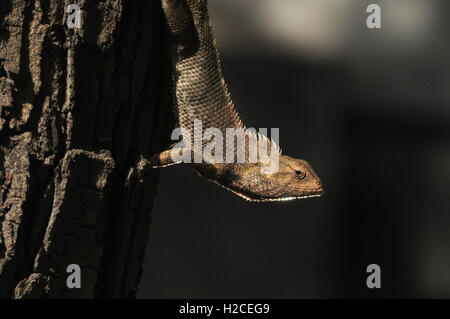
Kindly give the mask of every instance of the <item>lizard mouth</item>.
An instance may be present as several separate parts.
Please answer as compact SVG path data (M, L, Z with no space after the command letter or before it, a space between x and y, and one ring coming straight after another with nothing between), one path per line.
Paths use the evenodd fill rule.
M289 201L298 199L302 199L318 197L322 196L325 192L323 187L322 186L313 189L303 190L301 194L293 196L287 196L268 198L254 198L240 194L237 195L239 195L245 199L249 201L258 202L272 202L279 201L277 202L285 201Z
M314 195L306 195L287 197L278 198L268 199L257 199L245 198L249 201L256 202L276 202L289 201L299 199L304 199L308 198L319 197L323 195L321 194L316 194Z
M301 194L292 196L268 197L267 198L263 197L252 196L252 195L240 192L236 190L225 186L215 181L213 182L218 185L232 192L248 201L253 202L278 202L289 201L298 199L302 199L318 197L322 196L325 192L323 187L321 186L317 188L311 189L303 190Z
M295 196L289 196L277 198L263 198L259 199L247 198L244 197L246 200L256 202L270 202L279 201L277 202L285 201L289 201L299 199L304 199L309 198L320 197L324 194L324 190L322 187L318 189L304 191L303 194Z

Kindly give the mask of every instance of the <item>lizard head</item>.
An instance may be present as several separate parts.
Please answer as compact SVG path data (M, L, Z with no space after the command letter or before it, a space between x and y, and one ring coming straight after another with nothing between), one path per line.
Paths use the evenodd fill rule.
M311 165L306 161L301 159L297 159L284 155L280 155L279 160L278 170L270 174L265 174L261 168L262 163L248 164L237 164L231 165L223 169L219 179L213 180L223 187L250 201L285 201L313 197L318 197L324 194L324 190L321 181L314 171Z

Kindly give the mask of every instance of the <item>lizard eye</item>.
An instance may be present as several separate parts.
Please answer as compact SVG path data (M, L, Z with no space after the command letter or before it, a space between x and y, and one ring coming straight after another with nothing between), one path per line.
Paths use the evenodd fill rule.
M297 178L302 179L303 179L307 176L306 175L303 171L299 170L295 170L295 174Z

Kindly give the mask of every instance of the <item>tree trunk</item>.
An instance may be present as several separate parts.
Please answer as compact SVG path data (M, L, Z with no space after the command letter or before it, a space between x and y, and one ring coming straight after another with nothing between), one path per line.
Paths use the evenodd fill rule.
M164 21L159 0L1 0L0 9L0 298L70 298L74 297L129 298L135 295L142 271L143 260L150 227L150 215L158 178L157 171L140 171L137 164L141 155L147 156L160 149L166 143L172 120L170 113L170 70ZM70 29L66 23L66 7L73 2L81 8L81 27ZM81 273L81 288L69 288L66 281L71 274L67 267L72 264L80 265Z

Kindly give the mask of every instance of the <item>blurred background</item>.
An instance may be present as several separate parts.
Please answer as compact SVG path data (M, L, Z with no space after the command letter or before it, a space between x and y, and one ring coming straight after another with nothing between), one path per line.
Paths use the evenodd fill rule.
M162 170L158 196L153 213L153 221L144 272L138 296L142 298L253 298L388 297L450 297L450 0L387 0L381 1L339 0L210 0L210 13L221 55L224 75L237 108L248 127L280 127L280 142L284 153L309 160L325 184L326 194L320 198L281 203L250 203L200 178L188 167L173 167ZM368 29L366 8L372 2L381 6L382 29ZM368 289L366 267L373 263L381 266L381 289Z

